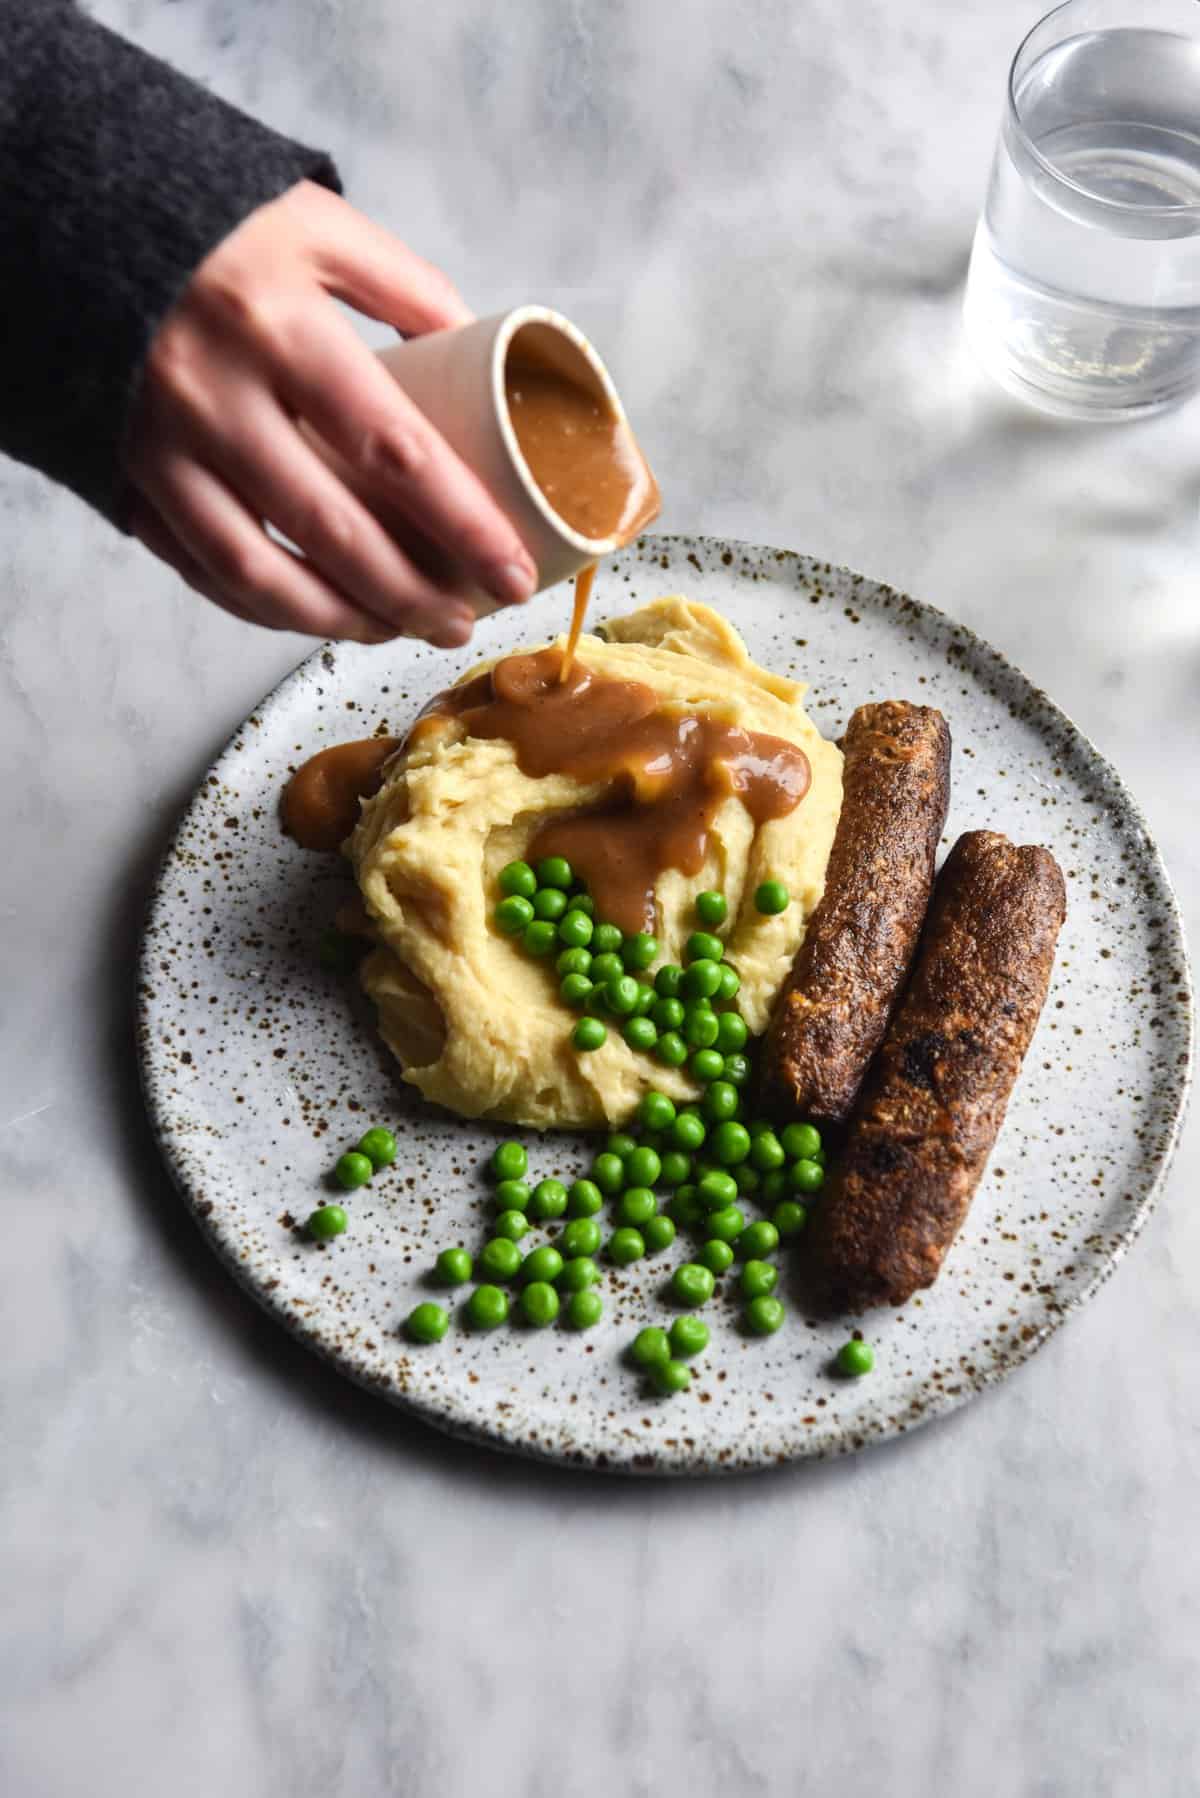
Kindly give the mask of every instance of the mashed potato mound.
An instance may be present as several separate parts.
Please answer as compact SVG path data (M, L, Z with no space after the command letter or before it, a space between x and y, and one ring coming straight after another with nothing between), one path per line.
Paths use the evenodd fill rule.
M614 1027L598 1051L578 1055L569 1041L576 1017L558 998L554 963L532 959L492 924L499 869L525 851L547 816L601 800L608 787L559 774L534 779L522 773L510 742L467 737L455 719L441 736L399 752L388 765L383 787L367 804L348 846L377 945L362 963L362 982L377 1006L381 1034L402 1065L404 1077L430 1099L460 1114L544 1128L624 1123L649 1085L682 1100L697 1096L692 1078L628 1047ZM731 795L715 816L704 869L694 877L666 869L656 887L662 960L677 961L695 921L691 901L702 888L718 888L728 899L728 920L719 933L742 980L738 1004L753 1035L761 1032L819 899L841 802L841 752L822 738L803 710L804 686L756 667L737 633L712 609L678 596L656 601L580 640L578 659L599 675L645 683L670 702L788 740L802 748L811 765L811 787L791 814L757 827L740 801ZM780 916L762 917L753 906L753 890L767 877L784 881L793 901Z

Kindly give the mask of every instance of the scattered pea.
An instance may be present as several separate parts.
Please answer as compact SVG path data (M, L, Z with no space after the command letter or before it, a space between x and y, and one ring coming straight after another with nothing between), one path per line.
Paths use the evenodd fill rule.
M558 1316L560 1305L559 1297L553 1285L543 1281L533 1281L523 1287L519 1300L521 1311L527 1322L539 1328L548 1326Z
M771 1220L783 1241L801 1233L807 1224L807 1209L800 1203L787 1199L782 1199L775 1205L771 1215Z
M736 1205L732 1204L709 1213L705 1226L711 1238L733 1244L745 1228L744 1212Z
M752 1140L748 1158L754 1167L765 1173L783 1167L787 1156L778 1137L769 1127L756 1132L751 1125Z
M564 977L570 974L589 974L593 957L589 949L582 947L566 947L558 956L555 964L557 973Z
M359 1188L370 1180L374 1171L373 1164L366 1154L354 1150L343 1154L336 1163L334 1170L335 1179L342 1188L349 1191Z
M556 1247L566 1260L595 1255L599 1250L601 1239L600 1227L593 1217L579 1217L566 1224L556 1242Z
M600 1269L590 1256L577 1256L565 1261L557 1283L564 1291L573 1292L580 1291L599 1282L601 1277Z
M648 1130L660 1131L665 1130L674 1123L676 1116L676 1108L674 1102L667 1096L656 1090L652 1089L644 1095L638 1107L637 1116L639 1123Z
M750 1166L748 1162L742 1162L733 1166L731 1170L738 1188L739 1195L753 1195L758 1191L762 1178L757 1171Z
M573 1218L590 1218L602 1209L603 1196L598 1185L590 1179L581 1178L574 1181L568 1190L568 1214Z
M672 1356L678 1359L687 1359L702 1353L709 1343L709 1329L700 1318L690 1315L676 1318L670 1327L669 1342Z
M685 998L711 998L718 992L721 982L720 966L713 958L703 958L692 962L684 971L680 987L681 996Z
M314 1240L323 1242L331 1240L346 1231L348 1222L346 1210L338 1204L325 1204L315 1209L310 1215L305 1226L308 1234Z
M659 1035L654 1051L658 1059L665 1065L675 1067L681 1066L686 1060L688 1055L687 1045L680 1034L674 1031L667 1031Z
M670 1189L678 1187L686 1181L691 1170L690 1157L676 1150L666 1150L661 1156L661 1169L659 1179L659 1184Z
M741 1288L743 1296L749 1300L771 1293L775 1288L778 1278L778 1270L771 1262L761 1259L749 1259L743 1266L741 1278Z
M822 1139L817 1129L809 1123L791 1123L782 1130L780 1139L788 1160L803 1159L811 1159L822 1146Z
M666 1331L658 1326L645 1326L635 1337L629 1346L628 1353L636 1365L644 1369L649 1369L668 1361L671 1356L670 1340Z
M564 918L567 910L567 896L558 888L541 888L535 895L532 904L535 918L553 922L557 924ZM558 931L555 938L561 940Z
M499 1181L522 1180L528 1170L528 1157L525 1147L518 1141L509 1139L498 1144L490 1159L489 1165L491 1173Z
M744 1048L748 1038L748 1027L739 1013L728 1011L719 1015L716 1045L723 1054L739 1052Z
M443 1307L429 1300L416 1306L407 1318L405 1326L406 1332L413 1341L425 1344L435 1344L443 1339L449 1326L449 1317Z
M522 1283L533 1281L556 1282L563 1270L564 1260L556 1247L544 1243L527 1253L520 1265L520 1276Z
M610 981L624 977L624 968L619 955L611 951L604 951L594 954L589 973L597 984L606 986Z
M562 1217L566 1210L568 1201L567 1190L562 1182L554 1178L546 1178L537 1183L532 1192L528 1207L528 1215L538 1221L549 1221Z
M526 925L521 935L522 944L528 954L537 959L542 959L553 953L557 942L557 932L554 924L548 920L536 918Z
M603 1313L603 1302L599 1293L587 1288L572 1292L567 1302L566 1311L566 1320L570 1327L581 1331L593 1327L600 1319Z
M790 896L786 887L778 880L770 880L759 884L754 895L754 903L757 910L764 915L776 915L782 913L790 904Z
M765 1294L750 1299L745 1308L744 1317L747 1328L755 1335L767 1335L776 1332L784 1322L785 1312L782 1303L772 1295Z
M624 939L619 927L605 922L595 924L592 942L593 950L597 953L618 953Z
M703 925L711 927L718 926L725 921L727 914L727 903L722 893L709 889L697 894L694 903L696 916Z
M838 1370L847 1376L859 1377L871 1371L874 1365L874 1354L871 1346L860 1338L850 1338L838 1351L836 1359Z
M763 1218L748 1225L738 1239L736 1246L738 1257L744 1260L764 1258L774 1253L779 1247L779 1234L774 1224Z
M638 996L634 1011L634 1015L638 1017L645 1017L650 1013L656 1001L655 988L646 981L638 980Z
M435 1265L435 1275L440 1283L449 1286L454 1286L466 1283L471 1279L473 1271L473 1259L464 1247L458 1246L445 1249L438 1255Z
M583 1007L595 991L594 984L584 973L568 973L560 983L560 996L565 1004L574 1009Z
M569 903L571 910L577 910L594 919L595 906L592 898L587 893L577 893L570 897Z
M558 937L568 950L582 950L590 954L588 948L594 933L593 921L586 913L573 906L567 910L558 927Z
M734 1121L724 1121L717 1126L712 1135L710 1149L713 1158L723 1167L731 1167L745 1161L750 1149L750 1137L743 1125ZM710 1096L717 1088L709 1087Z
M724 945L718 937L703 931L697 931L690 934L685 945L685 958L691 964L705 959L718 963L723 959ZM713 992L717 990L714 985Z
M724 1002L730 1002L737 994L741 986L740 978L735 968L727 962L722 962L720 972L720 984L714 997L718 1000Z
M657 999L650 1010L649 1017L659 1031L678 1031L684 1022L685 1010L683 1003L678 998L669 997Z
M659 952L659 944L654 936L645 932L639 932L625 939L621 952L623 960L628 967L641 970L647 969L656 958Z
M492 1280L506 1282L514 1278L522 1264L521 1252L516 1242L507 1236L495 1236L485 1243L478 1256L478 1268Z
M525 1181L516 1179L505 1179L498 1182L494 1190L494 1203L497 1210L502 1211L510 1209L525 1211L530 1197L530 1187Z
M708 1083L720 1079L724 1066L723 1057L714 1049L697 1049L689 1058L689 1069L697 1080L702 1083Z
M645 1145L639 1145L625 1160L625 1176L630 1185L640 1187L652 1187L658 1182L661 1171L661 1159L654 1149Z
M720 1022L712 1007L693 1005L687 1008L681 1032L685 1041L692 1049L712 1049L717 1042L720 1029Z
M592 1181L603 1193L614 1194L620 1191L625 1184L625 1167L620 1155L611 1151L606 1151L596 1157L592 1165L591 1174Z
M519 860L506 864L501 870L498 877L498 884L502 893L532 899L538 885L537 878L531 866L526 862Z
M667 1215L682 1229L692 1229L698 1226L705 1214L704 1208L696 1193L694 1186L684 1184L673 1196L667 1207Z
M669 1359L665 1362L657 1365L650 1371L650 1378L655 1388L660 1394L667 1396L686 1390L691 1384L691 1372L684 1362L676 1359Z
M471 1327L482 1330L493 1329L504 1323L508 1316L509 1304L508 1297L500 1287L492 1284L482 1284L474 1289L466 1303L466 1315Z
M571 1039L576 1050L580 1052L589 1052L602 1048L607 1038L607 1031L605 1025L594 1017L585 1017L580 1019L573 1029Z
M697 1255L697 1260L717 1277L724 1274L734 1262L734 1253L728 1242L715 1238L705 1241Z
M605 1142L605 1151L616 1155L624 1162L634 1151L638 1145L637 1139L630 1131L618 1131L610 1133Z
M711 1169L703 1174L697 1182L697 1194L703 1204L710 1210L717 1210L733 1205L738 1195L735 1179L728 1173L719 1169Z
M710 1084L704 1096L702 1103L705 1116L713 1123L720 1123L736 1118L740 1105L740 1097L736 1088L733 1084L723 1079L717 1079Z
M495 1236L508 1239L515 1242L528 1233L530 1226L526 1215L523 1210L512 1208L501 1211L495 1218L492 1226Z
M790 1191L788 1176L785 1169L780 1168L771 1171L764 1175L760 1196L764 1205L774 1205L785 1199Z
M671 1246L676 1236L676 1224L669 1215L658 1213L647 1219L641 1228L647 1254L657 1253Z
M640 1227L656 1215L657 1209L657 1201L652 1190L645 1186L630 1186L618 1201L617 1212L618 1221L622 1224Z
M750 1062L745 1054L735 1052L724 1056L724 1064L721 1077L728 1083L741 1088L750 1076Z
M536 875L539 886L568 890L574 882L574 874L570 864L564 857L550 857L537 862Z
M824 1170L820 1164L813 1159L798 1159L792 1166L789 1176L791 1185L795 1190L805 1193L814 1193L820 1190L824 1183Z
M656 992L662 999L678 999L683 976L683 969L674 963L666 963L657 970L654 981Z
M676 1268L671 1278L671 1291L677 1302L689 1308L697 1308L711 1299L714 1288L714 1276L708 1267L698 1262L686 1262Z
M632 1014L638 998L638 983L632 975L622 975L607 982L605 988L606 1002L615 1016L628 1016Z
M691 1111L685 1111L678 1114L668 1133L670 1140L677 1149L693 1154L705 1143L707 1131L705 1123L699 1115Z
M649 1017L635 1015L627 1020L622 1029L623 1038L630 1047L638 1052L647 1053L653 1049L657 1041L658 1033L656 1028Z
M645 1252L644 1239L637 1229L630 1227L623 1227L615 1230L609 1241L607 1251L610 1259L619 1266L625 1266L642 1257Z

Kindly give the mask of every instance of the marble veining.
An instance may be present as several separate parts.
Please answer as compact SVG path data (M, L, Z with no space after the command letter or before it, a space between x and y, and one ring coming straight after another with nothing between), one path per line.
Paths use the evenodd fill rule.
M844 1461L711 1485L631 1485L536 1467L445 1440L355 1389L281 1334L227 1279L169 1187L142 1117L133 1052L131 962L151 872L184 799L232 729L306 646L244 631L32 473L0 469L0 687L9 836L1 949L6 1350L0 1387L0 1790L31 1798L77 1793L524 1794L996 1794L1192 1798L1200 1749L1200 1564L1187 1533L1200 1496L1194 1126L1155 1217L1107 1289L1005 1387L913 1437ZM393 7L381 0L105 1L92 10L240 102L337 153L352 197L453 273L481 310L528 298L560 306L597 338L664 484L664 527L779 543L862 568L944 608L1013 657L1111 757L1146 811L1196 938L1200 855L1192 822L1200 668L1195 411L1109 430L1051 424L991 393L959 347L959 286L996 128L1006 57L1036 12L988 0L922 6L752 3Z

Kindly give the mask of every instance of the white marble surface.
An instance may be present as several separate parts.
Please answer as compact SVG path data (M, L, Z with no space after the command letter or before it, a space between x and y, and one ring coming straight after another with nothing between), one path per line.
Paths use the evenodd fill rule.
M1199 1779L1200 1550L1197 1138L1190 1132L1159 1212L1116 1280L1012 1382L941 1425L853 1462L722 1484L632 1485L547 1471L447 1443L339 1381L268 1325L210 1259L166 1184L139 1110L129 1016L131 958L148 872L181 802L232 726L305 647L223 618L37 476L0 468L0 714L6 775L0 1164L6 1200L0 1474L0 1790L14 1798L520 1794L858 1794L1192 1795ZM1036 9L999 0L737 2L394 6L390 0L101 0L99 15L274 121L336 150L352 197L453 272L477 306L546 299L591 328L627 396L669 497L665 525L776 541L847 561L931 599L987 634L1053 692L1126 774L1150 815L1197 933L1200 869L1194 818L1200 664L1196 412L1111 430L1055 427L996 398L973 376L958 345L958 294L998 113L1005 57Z

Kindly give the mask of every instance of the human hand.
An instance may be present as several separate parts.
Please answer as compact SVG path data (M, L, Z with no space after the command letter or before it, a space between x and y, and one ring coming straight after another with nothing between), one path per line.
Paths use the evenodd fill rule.
M437 562L506 604L528 599L536 583L535 568L512 525L479 482L392 379L331 302L331 295L409 335L459 325L473 316L443 275L332 193L307 180L252 213L202 261L151 343L126 450L126 471L136 492L129 523L135 535L200 593L241 618L278 629L373 642L414 634L444 648L466 643L475 615L459 589L428 571ZM311 444L306 425L337 453L327 462ZM298 554L267 535L267 523L304 553ZM377 495L386 530L366 496Z

